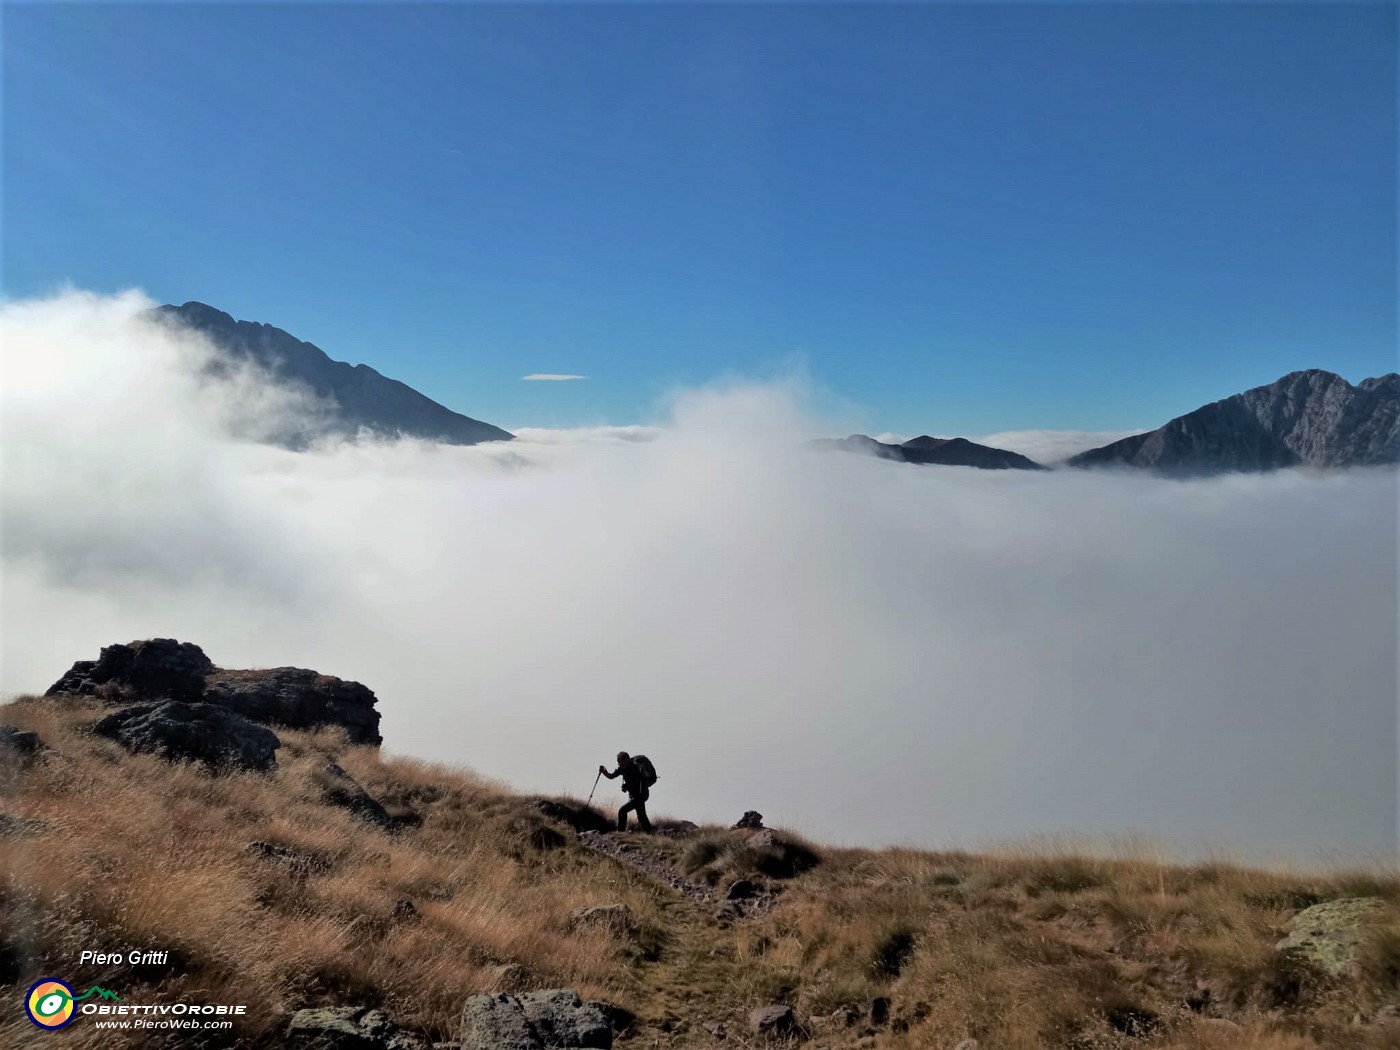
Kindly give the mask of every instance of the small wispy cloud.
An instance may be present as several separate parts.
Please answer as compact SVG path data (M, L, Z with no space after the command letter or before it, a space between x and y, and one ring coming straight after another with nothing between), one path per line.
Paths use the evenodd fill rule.
M523 376L521 380L528 381L564 381L583 380L588 378L587 376L574 374L557 374L537 373Z

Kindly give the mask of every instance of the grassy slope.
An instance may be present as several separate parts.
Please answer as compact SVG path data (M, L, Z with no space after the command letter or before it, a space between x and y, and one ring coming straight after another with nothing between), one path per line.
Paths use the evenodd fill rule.
M1400 1028L1355 1022L1400 999L1400 879L1366 874L1320 876L1027 854L994 856L903 851L823 851L821 864L782 883L776 907L732 925L639 874L577 845L518 796L469 774L347 747L338 734L285 732L275 774L220 776L126 752L84 730L102 712L94 705L24 700L0 708L0 721L37 730L52 752L25 770L0 770L0 812L43 820L46 830L26 837L0 836L0 948L20 949L24 984L0 990L0 1046L53 1045L17 1011L26 982L49 975L116 988L130 1003L186 997L249 1004L249 1021L217 1045L278 1046L291 1011L310 1004L380 1005L407 1026L450 1040L463 998L478 991L565 985L633 1011L639 1022L620 1046L715 1046L704 1024L728 1023L730 1046L747 1045L743 1017L752 1007L785 1000L806 1018L889 995L893 1022L869 1039L862 1024L813 1027L812 1045L951 1046L972 1035L985 1047L1374 1048L1400 1046ZM1319 899L1365 894L1390 901L1389 923L1368 946L1360 979L1334 982L1283 961L1271 948L1296 907ZM699 877L723 883L764 858L742 848L740 835L711 828L689 839L638 839L638 844ZM421 816L421 825L392 837L322 803L316 772L331 754L377 798ZM77 967L79 950L170 949L165 968ZM576 908L616 902L631 908L638 928L627 936L569 924ZM82 1019L62 1034L68 1047L124 1045ZM286 845L313 859L309 870L249 852L251 841ZM402 899L412 901L417 917L394 917ZM125 1045L158 1045L148 1032ZM197 1045L186 1033L168 1045Z

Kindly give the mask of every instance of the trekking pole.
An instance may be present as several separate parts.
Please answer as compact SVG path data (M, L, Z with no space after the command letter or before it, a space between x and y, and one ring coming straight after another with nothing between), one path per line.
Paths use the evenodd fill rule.
M602 775L601 769L595 779L595 784L594 784L587 801L586 806L591 806L591 801Z

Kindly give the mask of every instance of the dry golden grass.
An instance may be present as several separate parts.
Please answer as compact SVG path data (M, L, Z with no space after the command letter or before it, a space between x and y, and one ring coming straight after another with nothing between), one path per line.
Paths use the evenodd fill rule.
M794 1005L814 1046L951 1047L969 1036L997 1049L1133 1047L1287 1050L1400 1047L1400 1028L1370 1022L1387 1005L1400 1004L1400 879L1392 872L1265 872L1223 864L1175 867L1148 860L1011 850L998 854L825 850L784 835L772 846L749 847L746 834L708 828L687 839L635 839L638 847L720 887L743 875L778 891L775 907L732 923L579 844L522 799L472 774L348 746L339 732L284 732L275 773L218 775L126 751L85 731L102 708L50 700L21 700L0 710L0 721L37 730L52 750L25 768L0 768L0 812L44 822L36 834L0 836L0 961L20 955L23 982L48 974L113 987L133 1003L186 998L249 1004L246 1023L210 1045L279 1046L291 1012L312 1005L373 1005L436 1039L451 1039L463 999L476 992L566 985L634 1012L639 1022L619 1045L701 1046L715 1043L705 1024L727 1023L730 1046L751 1045L742 1020L751 1008L779 1000ZM1378 895L1390 908L1362 952L1357 977L1337 981L1283 959L1272 947L1297 909L1324 899ZM408 826L388 835L321 801L320 771L331 756ZM0 1046L42 1045L56 1037L32 1028L17 1009L24 986L0 987ZM89 948L170 950L163 968L77 967L78 952ZM635 919L629 935L569 923L579 907L625 903ZM162 1045L151 1033L131 1033L128 1043L81 1020L61 1036L72 1047ZM877 996L891 999L891 1021L868 1034L864 1012ZM167 1037L166 1046L200 1046L187 1035ZM845 1007L858 1016L850 1026L830 1016Z

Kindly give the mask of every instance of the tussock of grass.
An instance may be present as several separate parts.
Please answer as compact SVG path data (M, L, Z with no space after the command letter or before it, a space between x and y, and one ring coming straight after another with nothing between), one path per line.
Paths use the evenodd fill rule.
M606 826L608 816L573 799L529 799L471 774L349 746L340 732L288 732L274 773L216 775L124 750L85 731L105 711L97 703L21 701L0 710L0 720L37 730L52 750L36 763L0 767L0 812L43 822L33 835L0 837L0 979L72 974L144 1003L185 997L249 1004L247 1022L217 1046L280 1047L291 1011L315 1005L374 1005L436 1040L450 1040L463 999L476 992L566 985L638 1015L619 1047L715 1045L706 1025L724 1021L740 1047L748 1010L776 1001L794 1005L813 1046L852 1047L869 1034L871 1000L889 997L891 1016L874 1034L881 1047L952 1046L967 1036L1003 1050L1121 1048L1304 1050L1394 1047L1397 1030L1369 1020L1400 999L1400 881L1393 872L1269 873L1218 863L1180 868L1129 856L1110 859L1026 849L999 853L820 850L792 835L708 829L684 838L631 836L627 842L718 888L747 877L775 897L756 917L724 924L625 866L580 847L572 831ZM1360 894L1388 902L1360 950L1355 978L1330 978L1273 948L1294 912L1311 903ZM324 802L320 770L335 760L400 820L391 836ZM166 966L75 969L78 951L95 947L169 950ZM80 1022L60 1036L72 1048L162 1045L157 1033L103 1034ZM576 922L580 908L625 904L625 929ZM23 1017L0 1011L0 1045L26 1045L33 1031ZM13 1002L24 989L0 986L0 998ZM170 1036L164 1045L191 1046L188 1037Z

